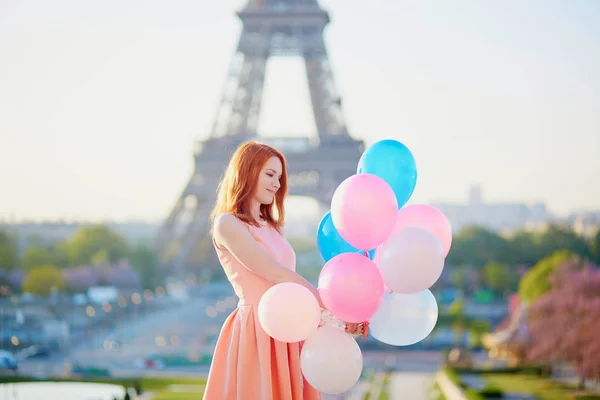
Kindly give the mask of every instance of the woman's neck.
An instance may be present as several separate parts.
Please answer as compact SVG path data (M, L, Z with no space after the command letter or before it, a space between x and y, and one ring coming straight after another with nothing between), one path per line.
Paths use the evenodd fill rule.
M261 221L263 220L261 216L260 208L261 204L258 201L254 200L253 200L250 208L251 216L257 221Z

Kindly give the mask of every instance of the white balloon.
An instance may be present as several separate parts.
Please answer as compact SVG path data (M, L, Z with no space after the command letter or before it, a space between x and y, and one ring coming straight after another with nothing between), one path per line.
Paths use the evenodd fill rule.
M384 343L397 346L406 346L414 344L426 338L433 331L438 319L438 306L434 296L429 289L421 292L413 294L408 294L396 293L386 294L380 307L370 321L370 334L376 339Z
M379 269L383 279L388 288L395 292L408 294L417 293L429 288L440 278L444 265L444 250L438 239L431 233L421 228L409 227L395 232L377 249L375 262Z
M309 384L321 392L328 394L339 394L351 389L358 381L361 375L363 366L363 359L361 351L355 339L349 334L334 327L325 326L320 328L305 341L301 353L301 368L304 376Z

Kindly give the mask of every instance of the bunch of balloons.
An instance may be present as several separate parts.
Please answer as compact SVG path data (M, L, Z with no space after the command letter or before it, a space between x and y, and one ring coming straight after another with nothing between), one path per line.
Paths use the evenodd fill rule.
M332 314L343 321L353 323L369 321L371 336L384 343L397 346L412 345L426 338L433 330L438 318L438 308L435 298L429 289L440 277L452 240L451 226L445 215L433 206L422 204L405 206L416 186L417 172L415 160L410 150L403 144L394 140L382 140L369 147L360 158L356 174L345 179L337 188L333 196L330 209L322 219L317 232L317 245L325 263L319 277L318 289L323 303ZM306 379L314 387L324 393L334 394L344 392L356 384L362 371L363 359L359 346L353 337L340 329L319 325L321 311L317 301L309 290L299 285L289 283L275 286L265 293L259 305L259 319L265 331L275 339L290 342L305 341L301 355L301 368Z

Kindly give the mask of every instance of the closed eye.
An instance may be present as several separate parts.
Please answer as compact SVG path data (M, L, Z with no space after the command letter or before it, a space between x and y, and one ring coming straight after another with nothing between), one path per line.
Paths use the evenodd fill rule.
M266 172L266 174L270 177L274 177L277 172L271 169L268 169ZM281 173L278 177L278 178L280 181L282 177Z

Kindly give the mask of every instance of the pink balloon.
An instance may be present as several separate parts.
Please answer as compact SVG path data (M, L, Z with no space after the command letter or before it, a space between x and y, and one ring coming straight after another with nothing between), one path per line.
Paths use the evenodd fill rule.
M354 247L358 249L367 251L376 247L387 239L392 232L395 224L398 207L397 200L393 190L382 178L371 174L357 174L345 179L337 188L332 198L331 207L331 215L333 223L341 237Z
M299 284L287 282L274 285L264 293L259 303L258 310L259 321L266 333L275 339L284 342L293 343L303 341L316 331L320 322L321 310L318 301L311 291Z
M452 239L452 231L451 226L446 216L438 209L430 205L424 204L418 204L405 207L397 211L396 224L393 230L394 233L408 227L412 227L424 229L432 234L439 240L444 252L444 257L446 257L451 247Z
M320 273L318 285L321 298L325 306L332 314L346 322L357 323L367 321L377 310L382 301L384 294L384 283L378 268L373 261L363 255L355 253L343 253L336 256L327 262Z

